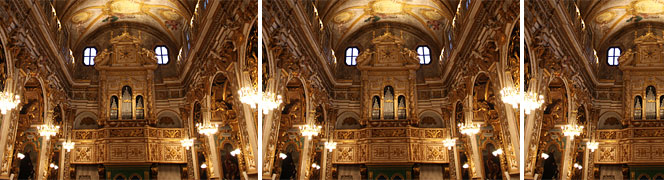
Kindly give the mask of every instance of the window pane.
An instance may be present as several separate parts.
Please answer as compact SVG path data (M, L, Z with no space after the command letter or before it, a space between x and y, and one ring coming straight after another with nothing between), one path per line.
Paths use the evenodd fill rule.
M353 56L358 56L359 53L357 48L353 48Z
M90 56L96 56L97 53L95 48L90 48L91 53Z
M351 56L352 54L352 48L349 48L346 50L346 54L344 55L348 56Z
M424 49L424 54L426 55L430 55L430 49L429 48L425 46Z

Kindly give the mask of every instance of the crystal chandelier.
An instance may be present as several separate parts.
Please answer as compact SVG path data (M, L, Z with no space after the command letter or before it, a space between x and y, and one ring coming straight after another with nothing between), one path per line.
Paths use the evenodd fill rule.
M268 93L263 94L262 101L259 103L263 106L262 109L263 114L268 114L270 111L275 109L279 107L279 106L282 102L282 98L281 95L277 95L271 92L266 92Z
M583 129L583 126L579 126L575 124L568 124L570 125L565 125L561 127L564 135L569 137L572 141L573 140L575 136L579 136L581 133Z
M449 149L447 150L452 150L450 149L456 145L456 140L458 139L448 139L450 138L443 140L443 145Z
M303 125L299 127L300 131L302 135L308 137L309 140L311 140L313 136L317 136L320 132L322 127L321 126L317 126L312 124L306 124L308 125Z
M522 101L523 98L521 93L520 93L518 89L511 86L506 86L508 87L504 87L500 92L502 101L505 103L512 105L513 108L518 108L519 102Z
M460 132L463 134L465 134L471 136L477 134L480 130L480 124L478 124L470 122L471 123L467 123L463 124L462 123L458 124Z
M218 128L218 124L213 124L208 122L206 123L197 123L196 126L198 128L198 132L201 134L207 135L208 136L212 135L216 133Z
M544 102L544 97L543 95L539 95L538 97L537 93L533 92L528 92L530 93L526 93L523 99L523 107L526 114L529 114L536 109L540 108L541 106Z
M40 135L41 136L45 137L47 140L50 139L51 136L55 136L57 133L60 126L48 125L44 124L37 127L37 128Z
M192 147L194 143L194 139L192 138L186 138L180 141L182 146L186 148L187 151L188 149L189 151L190 147Z
M261 101L261 95L252 87L242 87L238 92L239 98L241 102L248 105L252 108L256 108L257 104Z
M327 141L329 142L325 142L325 148L329 150L329 152L332 152L335 148L336 150L337 144L338 143L331 140Z
M70 152L73 148L74 150L75 142L72 142L70 141L68 142L63 142L63 148L67 150L67 152Z
M594 141L590 141L588 142L587 143L587 148L591 150L591 152L595 152L593 151L596 150L598 147L599 143Z
M20 102L20 97L19 95L15 95L14 97L13 93L7 92L3 92L5 93L0 93L0 111L3 115L15 108Z

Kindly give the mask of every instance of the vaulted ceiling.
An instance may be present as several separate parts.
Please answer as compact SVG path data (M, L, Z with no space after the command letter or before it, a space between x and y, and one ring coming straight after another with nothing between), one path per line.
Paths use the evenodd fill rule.
M634 31L636 29L641 29L647 27L643 24L651 24L664 23L664 0L590 0L586 1L579 1L578 4L581 14L585 22L592 30L596 48L602 46L615 36L620 36L626 33Z
M141 26L141 28L157 33L156 35L168 38L171 42L175 42L179 44L182 42L182 31L184 26L191 18L196 0L89 0L65 1L54 1L55 10L64 26L69 30L70 45L77 47L91 35L110 29L124 28L117 24L124 24L125 29L128 23L131 26Z
M330 28L332 35L332 40L335 45L345 41L355 33L368 30L376 24L392 23L396 26L408 26L415 29L420 32L424 33L423 36L428 36L438 44L442 44L445 28L450 22L454 16L458 1L417 0L416 0L339 0L320 3L321 5L318 9L322 20L326 28Z

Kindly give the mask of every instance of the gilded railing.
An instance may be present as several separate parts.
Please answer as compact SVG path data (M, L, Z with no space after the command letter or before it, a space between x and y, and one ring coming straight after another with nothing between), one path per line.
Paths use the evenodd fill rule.
M333 163L340 164L362 164L369 163L373 164L386 163L449 163L448 149L442 144L442 140L449 137L449 129L445 128L427 128L405 127L373 127L369 128L346 130L335 130L334 137L338 143L337 148L333 153Z
M616 130L598 130L596 136L599 146L597 150L595 150L595 164L637 164L660 163L664 162L664 130L660 127L641 127L639 128L631 128Z
M186 150L181 146L180 141L183 137L184 129L180 128L164 128L142 127L124 127L120 128L108 128L89 130L73 130L73 134L72 141L76 143L72 153L71 164L77 164L121 163L186 163Z

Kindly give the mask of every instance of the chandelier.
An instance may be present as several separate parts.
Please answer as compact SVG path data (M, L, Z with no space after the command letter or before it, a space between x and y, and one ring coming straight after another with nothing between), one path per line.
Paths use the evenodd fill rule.
M241 150L238 148L236 148L236 149L230 152L230 154L231 156L235 156L241 153Z
M208 122L206 123L197 123L196 125L200 134L203 134L208 136L212 135L216 133L218 128L218 124L213 124Z
M508 87L504 87L500 92L502 101L505 103L512 105L513 108L518 108L519 102L523 100L523 96L522 95L517 88L515 88L511 86L506 86Z
M448 139L450 138L443 140L443 145L449 149L447 150L452 150L450 149L456 145L456 140L458 139Z
M19 95L15 95L14 97L13 93L7 92L3 92L5 93L0 93L0 111L3 115L17 106L20 102L20 97Z
M493 155L497 157L498 156L502 154L503 152L502 148L501 147L500 149L498 149L492 152Z
M564 135L570 137L571 140L575 139L574 138L574 136L579 136L581 133L583 129L583 126L579 126L575 124L568 124L570 125L565 125L561 127Z
M329 142L325 142L325 148L329 150L329 152L332 152L335 148L336 150L337 144L337 142L333 142L332 140L327 141Z
M186 138L180 141L182 146L186 148L186 150L187 150L191 149L189 148L192 147L194 143L194 139L192 138Z
M528 92L530 93L526 93L523 99L523 107L526 114L529 114L536 109L540 108L541 106L544 102L544 97L543 95L539 95L538 97L537 93L533 92Z
M317 163L312 163L312 168L316 168L317 170L320 169L320 165L316 164Z
M477 134L480 130L480 124L478 124L470 122L471 123L467 123L463 124L462 123L458 124L460 132L463 134L465 134L471 136Z
M594 141L590 141L588 142L587 143L587 148L591 150L591 152L595 152L593 151L596 150L598 147L599 143Z
M320 132L322 127L321 126L317 126L312 124L306 124L308 125L303 125L299 127L300 131L302 135L308 137L309 140L311 140L313 136L317 136Z
M272 110L273 110L279 107L279 106L282 102L282 99L281 95L277 95L271 92L266 92L268 93L263 94L262 99L263 100L259 103L263 106L262 109L263 114L267 114Z
M74 150L75 142L72 142L68 141L70 142L63 142L63 148L67 150L67 152L70 152L73 148Z
M259 104L261 100L261 97L259 93L252 87L242 87L238 92L239 98L241 102L248 105L252 108L256 108L257 104Z
M44 124L37 127L37 128L40 135L41 136L45 137L47 140L50 139L51 136L55 136L57 133L60 126L48 125Z

